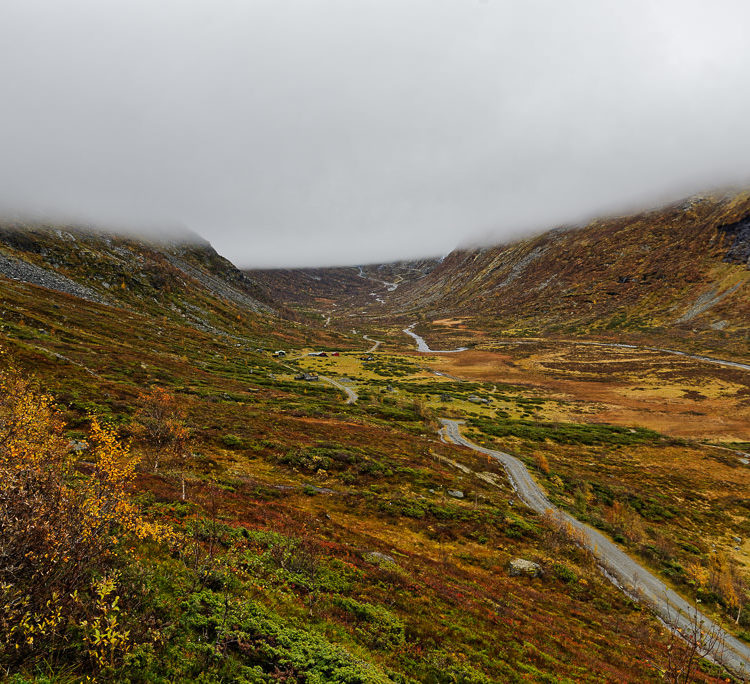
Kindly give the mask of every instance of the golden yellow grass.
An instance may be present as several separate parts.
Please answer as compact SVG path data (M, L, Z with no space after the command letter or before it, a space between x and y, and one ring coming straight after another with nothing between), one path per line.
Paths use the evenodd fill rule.
M565 400L556 407L555 419L579 421L582 413L587 414L587 421L647 427L672 436L715 441L750 441L750 373L692 360L656 353L593 347L569 347L529 353L525 346L509 346L507 352L474 351L438 357L431 364L437 370L470 380L521 384L553 398Z
M440 319L432 321L433 325L448 327L460 326L464 323L465 319L451 318L447 318L445 319Z

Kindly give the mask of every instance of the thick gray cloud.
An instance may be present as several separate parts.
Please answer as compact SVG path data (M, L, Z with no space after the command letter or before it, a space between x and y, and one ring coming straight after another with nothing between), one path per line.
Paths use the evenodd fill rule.
M445 253L457 244L502 238L607 212L618 212L713 187L750 182L750 2L740 0L350 0L2 0L0 12L0 211L142 230L187 227L204 235L223 253L241 265L315 265L366 262Z

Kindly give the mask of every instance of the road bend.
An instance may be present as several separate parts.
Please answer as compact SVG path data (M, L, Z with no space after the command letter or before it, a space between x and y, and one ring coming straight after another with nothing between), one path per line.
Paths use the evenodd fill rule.
M374 343L372 347L368 349L365 353L371 353L375 351L379 348L383 341L371 338L367 335L363 333L363 338L368 341Z
M329 377L323 376L319 376L319 380L327 383L335 387L345 393L347 397L346 404L353 404L357 402L358 398L358 394L351 388Z
M517 495L528 507L540 514L549 512L570 525L580 533L581 543L593 553L606 577L630 596L648 603L670 628L686 634L694 633L697 624L704 632L718 636L717 645L708 656L725 667L732 673L745 681L750 675L750 648L730 634L671 589L648 570L638 563L602 533L554 506L521 461L512 455L480 446L463 437L458 426L464 421L441 419L443 426L440 433L446 440L492 457L502 464Z

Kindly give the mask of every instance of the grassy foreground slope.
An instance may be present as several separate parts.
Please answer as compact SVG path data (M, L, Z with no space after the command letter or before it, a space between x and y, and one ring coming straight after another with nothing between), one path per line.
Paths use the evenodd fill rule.
M362 340L290 322L219 287L190 255L176 257L200 271L191 273L139 244L112 266L116 279L97 281L96 249L47 233L40 251L7 246L5 256L57 272L99 294L88 299L0 276L2 311L0 344L18 370L4 374L0 423L10 425L19 415L35 417L19 424L39 427L17 448L0 442L5 500L23 508L35 524L13 528L15 518L2 518L5 531L35 529L36 571L19 574L3 560L0 659L6 675L18 681L77 681L86 676L120 681L459 682L516 681L660 681L679 647L647 612L613 588L558 526L508 502L512 493L498 465L435 440L434 412L421 399L374 385L358 405L346 406L339 391L321 384L293 380L294 372L267 349L364 348ZM153 416L154 385L166 391L171 420L188 430L181 447L156 445L144 416ZM537 562L544 573L539 577L511 576L507 562L518 557ZM137 255L146 253L168 287L140 281ZM403 377L408 359L379 362L383 383ZM65 506L43 507L24 483L31 483L65 502ZM87 516L108 504L118 511L92 533ZM5 533L2 559L15 558L24 543ZM704 664L697 678L715 682L719 676ZM92 414L113 430L92 432ZM29 457L44 447L51 458L40 464ZM130 268L135 280L112 286ZM68 517L40 515L46 511L71 511ZM56 609L61 600L69 609L62 618ZM131 438L131 452L116 446ZM73 558L67 549L87 551Z

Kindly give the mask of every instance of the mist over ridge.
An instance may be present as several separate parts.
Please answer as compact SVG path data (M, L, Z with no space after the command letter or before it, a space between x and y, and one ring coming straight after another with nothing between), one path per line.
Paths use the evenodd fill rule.
M458 245L497 243L554 227L657 206L712 188L750 183L750 99L745 84L750 58L746 36L750 7L739 1L650 3L643 0L622 5L585 1L562 4L544 0L525 3L379 3L175 2L52 3L8 1L0 11L0 75L6 87L0 127L0 213L5 218L30 217L140 232L161 232L165 226L185 226L209 240L223 254L242 267L311 266L382 262L444 254Z

